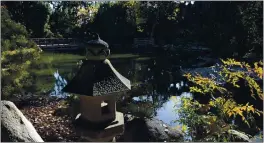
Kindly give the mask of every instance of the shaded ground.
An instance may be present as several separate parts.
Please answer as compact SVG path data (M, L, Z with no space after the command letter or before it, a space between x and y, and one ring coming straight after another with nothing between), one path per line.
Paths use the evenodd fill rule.
M73 120L72 112L72 108L68 106L66 100L52 100L47 96L45 97L38 98L43 100L41 101L35 98L36 100L33 99L32 102L27 105L24 104L20 109L25 116L33 125L39 134L45 142L87 142L89 141L80 136L76 134L76 131L72 122ZM155 119L135 118L131 118L129 121L126 115L125 119L126 119L125 123L126 129L123 134L116 136L116 141L119 142L129 142L134 141L138 142L143 141L166 141L173 140L177 141L182 140L183 136L180 131L172 129L166 124L159 120Z
M26 116L28 120L30 120L33 125L36 129L37 131L45 142L50 141L54 142L59 141L71 142L76 141L84 141L86 140L82 140L80 136L76 135L74 129L72 122L72 118L69 116L65 114L55 115L56 111L60 108L62 108L66 105L63 104L66 103L62 100L60 101L53 101L42 106L37 107L35 106L28 106L21 109L21 112Z

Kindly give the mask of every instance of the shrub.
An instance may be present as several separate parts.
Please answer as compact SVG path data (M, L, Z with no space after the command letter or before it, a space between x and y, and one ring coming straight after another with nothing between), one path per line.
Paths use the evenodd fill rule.
M2 33L1 42L1 50L2 54L1 59L1 72L2 88L1 92L3 99L10 97L15 94L18 94L22 92L24 88L31 86L33 80L30 74L27 69L29 68L33 61L39 58L40 51L36 44L32 41L28 40L28 34L24 26L11 20L6 9L3 6L1 9L1 29Z
M188 126L190 135L197 140L216 141L242 141L248 140L248 136L243 133L239 131L241 128L240 126L244 123L251 129L256 128L257 131L259 128L256 124L256 117L261 116L262 112L256 108L254 102L243 103L239 103L233 98L236 96L240 96L240 98L252 98L255 100L260 100L262 103L263 97L263 92L260 86L257 81L257 79L263 79L263 71L262 67L263 65L262 61L254 63L253 67L247 63L243 62L239 62L232 59L228 59L226 60L222 60L223 64L221 66L220 77L224 80L226 84L229 84L238 89L243 88L238 83L243 79L249 90L249 94L236 95L234 91L235 90L231 90L230 86L226 87L225 84L219 84L214 79L203 77L198 74L194 75L189 74L185 74L188 80L194 84L190 87L190 91L194 94L199 93L199 96L206 96L210 99L208 104L202 104L192 98L182 97L182 107L177 111L180 116L180 122L186 126ZM231 66L237 66L245 70L232 70ZM239 118L242 122L233 122L238 120ZM213 96L219 93L219 96Z

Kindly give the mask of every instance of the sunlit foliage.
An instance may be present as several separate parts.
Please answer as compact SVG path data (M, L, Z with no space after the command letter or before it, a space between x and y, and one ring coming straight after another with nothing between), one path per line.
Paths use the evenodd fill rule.
M29 73L27 69L31 66L33 60L37 60L39 56L40 50L34 42L28 40L28 34L24 26L20 24L16 23L9 18L8 12L5 8L1 8L1 35L2 33L1 42L1 53L2 51L1 60L1 84L2 88L1 90L2 98L10 97L14 94L20 94L24 88L29 87L32 83L32 78Z
M241 88L237 81L244 80L250 91L251 95L239 95L243 98L242 96L250 96L256 100L263 100L263 92L260 86L256 81L259 77L259 79L263 79L263 68L262 70L263 62L258 62L254 63L254 66L250 66L248 63L236 61L233 59L229 59L225 60L221 60L222 62L220 73L219 73L225 84L221 84L216 81L217 80L206 77L202 77L200 74L192 75L188 73L184 76L191 82L195 84L190 87L190 91L195 94L199 93L199 96L207 96L211 99L208 104L202 104L192 98L182 97L182 107L177 111L181 117L180 121L183 125L188 126L189 134L197 140L202 139L212 141L235 141L239 138L245 140L247 140L248 135L245 134L238 131L233 131L233 129L239 130L236 124L232 123L233 120L238 117L251 128L251 126L255 120L253 115L262 116L263 112L256 109L255 105L250 105L250 103L242 104L238 104L233 98L234 94L229 88L224 86L227 82L236 88ZM240 67L241 70L232 70L236 67ZM215 95L219 95L216 98Z

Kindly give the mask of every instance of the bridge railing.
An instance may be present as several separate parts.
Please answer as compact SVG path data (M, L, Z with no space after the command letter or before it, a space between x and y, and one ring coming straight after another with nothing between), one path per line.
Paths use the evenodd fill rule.
M134 45L137 49L138 46L145 46L150 45L154 45L155 43L153 38L134 38Z
M31 38L31 40L33 40L40 48L55 47L59 48L60 47L70 46L71 47L77 46L78 42L78 40L74 38Z

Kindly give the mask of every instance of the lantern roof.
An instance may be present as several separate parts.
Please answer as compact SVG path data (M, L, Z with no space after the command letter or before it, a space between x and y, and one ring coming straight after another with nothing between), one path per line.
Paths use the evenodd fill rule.
M131 90L131 85L129 80L123 76L112 66L111 62L107 59L103 60L84 60L82 64L80 69L73 79L62 89L63 92L67 92L72 93L89 96L101 96L124 91Z
M107 43L101 39L100 38L98 34L93 35L95 36L93 40L88 41L87 44L91 46L103 46L107 48L109 47L108 43Z

